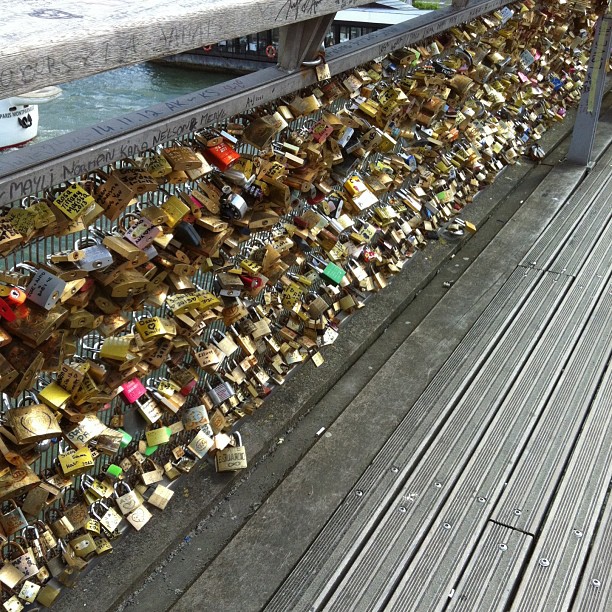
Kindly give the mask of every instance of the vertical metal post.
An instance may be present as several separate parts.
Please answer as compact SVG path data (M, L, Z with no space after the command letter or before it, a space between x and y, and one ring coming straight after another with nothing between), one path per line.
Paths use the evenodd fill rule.
M595 136L606 82L606 65L612 49L612 12L609 10L599 18L596 29L588 67L588 71L581 98L576 119L571 143L567 158L571 162L586 166L590 165Z
M279 67L290 72L299 69L303 62L315 59L322 43L335 17L334 13L281 27L279 31Z

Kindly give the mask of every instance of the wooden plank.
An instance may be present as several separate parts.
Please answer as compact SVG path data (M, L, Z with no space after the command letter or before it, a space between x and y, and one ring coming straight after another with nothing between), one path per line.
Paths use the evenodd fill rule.
M562 612L569 610L582 574L582 570L608 490L612 474L612 368L609 367L581 434L536 544L531 559L517 591L511 610L525 612L545 610ZM606 577L609 581L609 556Z
M512 593L512 588L518 577L523 563L526 559L532 542L532 537L512 529L488 521L482 537L478 542L469 563L457 585L450 593L450 601L446 611L451 612L495 612L505 607Z
M230 2L226 0L155 0L127 3L122 0L101 0L94 2L82 2L78 0L37 0L29 6L7 0L1 0L0 9L3 18L0 24L0 99L51 84L60 83L115 68L200 47L204 45L317 17L342 9L367 4L369 0L245 0Z
M520 458L529 455L528 443L539 421L557 406L577 420L588 411L612 353L612 295L607 293L610 271L609 258L612 253L612 241L609 235L591 254L586 284L575 283L529 359L523 367L512 389L499 408L491 406L495 415L437 516L412 560L408 564L402 559L405 569L386 609L432 611L441 609L475 546L489 517L490 510L502 492ZM403 527L407 536L415 532L416 524L409 522ZM574 438L555 441L571 450Z
M0 206L46 189L103 165L137 154L158 144L168 142L252 108L290 94L315 83L317 75L312 68L289 74L275 67L267 69L145 109L127 114L70 134L3 155L0 171ZM432 12L420 17L332 47L328 51L326 57L332 74L339 74L400 47L412 44L509 3L511 0L478 0L461 10L446 9ZM53 78L37 85L50 84Z
M557 271L565 273L564 266L557 266L555 260L558 254L565 244L566 239L574 233L579 224L587 222L593 216L589 212L596 202L598 195L609 193L612 180L610 169L612 161L612 149L609 149L593 172L586 179L579 189L568 191L564 182L564 175L576 173L583 174L586 170L566 164L550 171L559 177L557 181L547 181L538 195L542 199L548 200L553 199L559 200L563 203L557 214L522 260L522 265L535 267L546 270L552 267ZM600 207L599 212L609 212L604 208ZM584 241L588 245L590 241Z
M296 567L266 607L266 612L284 612L288 610L307 610L326 586L342 575L355 554L357 536L365 537L376 527L389 504L401 487L403 477L413 469L423 452L432 442L454 408L454 398L461 394L489 353L501 340L506 330L504 323L518 318L524 301L541 281L542 272L529 270L527 275L517 269L504 284L488 306L412 408L360 479L355 483L355 490L361 491L363 495L349 494ZM433 408L440 415L425 429L420 426ZM411 352L402 356L409 360ZM391 472L390 465L398 468Z
M394 434L373 465L398 466L397 479L381 497L372 495L362 500L363 512L378 514L366 530L353 530L352 558L348 557L335 565L332 576L326 584L320 585L320 571L316 577L321 592L308 596L317 605L326 600L329 610L366 609L380 601L390 589L389 582L397 578L398 566L414 552L420 539L465 465L492 418L489 410L483 412L479 397L486 397L499 404L511 384L511 380L528 356L518 348L527 344L535 345L539 334L552 315L542 304L560 304L569 285L569 278L545 275L517 314L505 323L510 325L496 342L493 350L471 374L467 392L463 389L458 393L452 387L440 396L439 401L448 407L449 412L440 427L424 439L416 452L403 446L395 456L388 453L396 443L403 444L410 431L406 426L413 420L408 417ZM409 522L412 527L409 535L402 527ZM436 377L440 383L450 381ZM501 372L507 377L495 376Z
M612 577L610 569L610 559L612 559L612 500L608 498L605 509L600 520L591 548L587 562L582 574L576 597L573 603L573 609L582 612L604 612L609 611L609 607L612 600Z

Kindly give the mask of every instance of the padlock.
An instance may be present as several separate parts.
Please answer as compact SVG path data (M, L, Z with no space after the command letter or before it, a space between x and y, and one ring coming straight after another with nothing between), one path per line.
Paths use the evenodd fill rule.
M153 517L153 516L143 503L135 509L125 517L128 523L138 531L140 531Z
M90 514L94 517L107 532L111 534L116 531L122 520L122 516L116 512L113 508L111 508L103 501L99 500L92 504L89 510Z
M187 447L196 457L200 459L204 458L213 445L213 440L206 434L202 431L199 431L191 441Z
M65 476L76 476L86 472L95 465L91 450L85 447L76 451L60 452L57 458L59 471Z
M236 471L247 467L246 449L242 444L242 440L241 436L238 432L234 432L233 436L236 438L236 446L228 446L223 449L219 450L215 453L215 467L217 472Z
M20 508L12 498L3 503L10 505L10 509L4 513L4 509L0 515L0 525L4 533L7 536L13 535L24 528L28 526L28 522L23 513L21 507Z
M54 549L57 545L57 540L49 525L45 522L41 520L36 520L34 524L38 530L42 541L47 551Z
M84 189L82 185L76 183L70 185L58 195L52 203L69 219L74 220L83 215L95 202L94 198Z
M201 404L184 409L182 415L182 421L186 431L190 431L200 429L209 424L209 417L205 406Z
M222 219L235 220L242 219L247 212L248 206L244 198L240 195L230 191L230 193L224 194L220 201L220 213Z
M212 401L214 406L217 406L228 400L229 398L235 394L234 390L230 384L219 379L219 383L213 388L207 379L204 384L208 390L207 394Z
M66 282L58 277L50 273L43 269L37 269L32 266L22 263L16 265L15 268L27 270L33 273L33 275L25 290L27 298L34 303L46 310L50 310L59 302L63 295L66 288Z
M129 514L142 504L142 499L136 491L132 489L125 481L120 481L114 484L114 497L119 509L124 516ZM123 494L119 495L119 490L120 488L124 490Z
M151 495L147 499L148 503L156 507L161 510L164 510L169 502L173 498L174 493L171 489L163 485L157 484Z
M81 558L85 558L96 552L96 547L93 536L87 532L86 534L80 535L70 540L68 544L72 549L77 557Z
M309 265L320 273L322 278L327 282L334 285L339 285L342 281L346 274L346 271L339 266L331 262L327 262L316 256L311 256L311 261L308 262Z
M69 519L65 517L62 511L56 508L50 508L45 513L45 521L56 538L64 538L71 533L73 533L76 529L69 520ZM49 541L47 536L47 541Z
M141 249L145 249L151 246L156 238L162 233L160 228L156 225L147 217L133 213L126 213L118 220L118 226L124 231L124 238L136 246ZM160 225L168 219L164 212ZM128 226L127 221L129 220L133 221Z
M151 430L148 430L145 435L146 440L149 447L157 447L158 445L165 444L169 443L172 433L172 430L168 427L163 427Z
M213 164L222 172L226 171L240 159L240 155L219 135L212 133L206 134L196 134L196 140L204 146L202 151L207 161Z
M75 243L75 249L81 250L82 254L79 260L75 262L75 266L87 271L92 271L104 269L113 264L113 256L109 249L100 244L98 240L92 237L79 239Z
M223 334L218 330L213 330L210 338L213 344L224 354L229 358L239 347L233 340L231 336L227 334Z
M41 585L35 583L29 580L25 580L21 586L18 595L19 599L27 603L32 603L35 601L38 594L41 589Z
M305 309L313 320L317 320L321 318L326 311L330 308L329 304L322 296L314 294L308 294L305 299L304 306Z
M71 394L55 382L52 382L45 386L38 394L39 399L53 410L57 411L63 408L66 403L70 400Z
M13 589L27 577L20 570L11 563L10 559L7 559L4 554L4 548L7 546L18 546L11 542L4 545L0 550L0 560L3 564L0 568L0 583L1 583L10 589Z
M13 432L18 444L25 444L53 438L62 435L62 431L56 418L55 413L46 406L39 403L33 393L23 397L18 403L17 407L10 410L7 415L7 421Z
M164 470L151 459L148 457L140 467L140 477L143 484L147 486L160 482L163 478ZM145 471L147 467L152 468Z

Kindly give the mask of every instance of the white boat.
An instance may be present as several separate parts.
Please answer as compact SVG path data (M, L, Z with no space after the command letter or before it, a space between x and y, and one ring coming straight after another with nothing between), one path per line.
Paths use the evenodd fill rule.
M46 103L58 97L61 93L61 88L51 86L31 92L5 99L0 100L0 150L23 145L35 138L38 132L38 104Z

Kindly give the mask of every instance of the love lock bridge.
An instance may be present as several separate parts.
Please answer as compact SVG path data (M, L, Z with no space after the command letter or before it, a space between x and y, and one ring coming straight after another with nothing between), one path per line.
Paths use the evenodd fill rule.
M0 534L6 542L0 574L5 608L55 604L64 610L239 609L253 610L604 609L609 598L610 366L610 111L606 77L612 37L609 3L583 0L455 0L452 6L321 51L321 43L336 11L368 3L345 0L275 0L234 3L159 0L127 8L117 0L89 5L48 0L31 7L3 6L0 98L277 26L281 28L277 66L0 156L0 383L4 407L0 429Z

